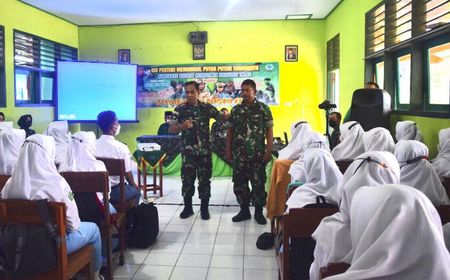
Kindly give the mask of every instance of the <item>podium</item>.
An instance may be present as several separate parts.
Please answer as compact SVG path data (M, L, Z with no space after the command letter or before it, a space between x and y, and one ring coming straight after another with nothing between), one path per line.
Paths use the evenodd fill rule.
M133 155L136 159L138 163L138 186L143 192L144 199L147 199L147 192L152 190L155 195L157 191L160 191L160 197L163 197L163 164L166 158L166 153L160 150L158 151L144 151L136 150ZM150 184L147 183L147 179L148 171L152 172L153 178L153 182Z

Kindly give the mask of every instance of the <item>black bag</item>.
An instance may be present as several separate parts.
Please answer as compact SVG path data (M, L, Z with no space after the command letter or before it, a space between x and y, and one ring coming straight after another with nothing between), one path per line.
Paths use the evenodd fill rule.
M43 225L23 224L11 223L4 226L0 227L0 270L6 272L10 278L15 279L32 276L58 269L57 268L57 246L60 246L60 240L57 235L54 225L50 222L50 218L47 204L47 200L37 200L37 206L41 219L45 222L45 226Z
M143 202L134 209L134 222L133 227L129 235L128 244L130 247L141 248L147 248L156 241L159 231L159 226L158 211L153 202L147 203Z
M291 272L290 270L291 278L292 279L306 280L309 279L309 273L310 267L314 259L314 251L316 243L312 237L307 238L291 238L290 254L291 266L290 264ZM312 204L305 205L304 208L337 208L337 205L327 203L324 197L320 195L316 197L316 203Z
M272 248L275 242L275 236L273 233L269 232L263 232L258 238L256 243L256 247L261 250L267 250Z

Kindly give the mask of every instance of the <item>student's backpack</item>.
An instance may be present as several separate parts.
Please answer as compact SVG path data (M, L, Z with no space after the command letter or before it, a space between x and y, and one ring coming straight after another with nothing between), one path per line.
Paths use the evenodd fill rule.
M153 202L144 202L137 206L134 210L134 222L133 227L129 235L128 244L130 247L141 248L146 248L156 241L159 231L159 226L158 211L156 207Z
M0 271L4 272L12 279L20 279L55 270L57 267L57 246L60 246L61 241L58 237L54 226L50 219L47 203L47 200L37 200L37 206L41 219L45 222L45 226L41 225L10 223L0 227Z
M316 243L312 237L307 238L291 238L290 258L291 262L290 269L291 279L301 280L305 280L309 279L309 272L311 264L314 260L314 256L313 256ZM324 197L320 195L316 197L316 203L312 204L305 205L304 208L337 208L337 205L327 203Z

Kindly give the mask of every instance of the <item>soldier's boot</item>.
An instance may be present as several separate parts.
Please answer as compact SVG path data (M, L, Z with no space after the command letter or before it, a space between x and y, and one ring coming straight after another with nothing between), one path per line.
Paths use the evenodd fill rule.
M249 205L241 205L240 207L241 209L239 213L233 217L232 216L232 221L235 222L239 222L251 219L251 215L249 209Z
M208 220L210 218L210 214L208 209L209 203L209 198L204 198L206 199L201 199L201 204L200 211L201 219L204 220Z
M255 206L255 209L254 218L258 224L263 225L265 225L267 223L266 219L263 214L263 207L261 206Z
M192 206L192 197L184 197L184 207L183 211L180 214L180 218L184 219L189 217L190 216L194 214Z

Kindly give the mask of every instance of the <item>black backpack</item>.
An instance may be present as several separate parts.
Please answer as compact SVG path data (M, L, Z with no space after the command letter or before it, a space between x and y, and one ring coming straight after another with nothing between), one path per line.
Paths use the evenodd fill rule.
M147 248L156 241L159 231L159 226L158 211L153 202L148 203L144 202L137 206L134 210L134 222L133 227L129 235L128 244L130 247L139 248Z
M45 226L41 225L10 223L4 226L0 227L0 270L5 272L11 279L20 279L55 270L57 267L57 249L61 241L58 237L54 226L50 219L47 203L47 200L37 200L37 206L41 219L45 222Z

